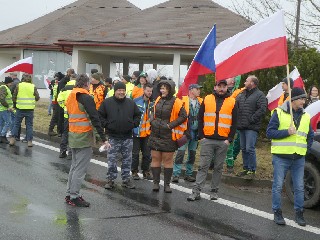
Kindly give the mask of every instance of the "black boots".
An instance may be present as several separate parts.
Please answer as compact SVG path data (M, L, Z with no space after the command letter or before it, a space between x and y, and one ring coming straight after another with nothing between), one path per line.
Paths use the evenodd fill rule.
M282 213L281 209L276 209L278 210L274 211L274 222L279 225L285 225L286 223L282 215Z
M160 184L160 179L161 167L151 167L151 169L153 177L153 183L154 183L153 187L153 191L154 191L158 192L160 188L159 182Z
M298 225L302 226L306 226L306 222L303 216L303 210L297 210L295 216L295 221Z
M173 172L173 168L164 168L164 192L167 193L172 193L172 189L170 187L170 183Z
M1 136L0 139L0 143L4 143L9 144L9 142L7 138L5 137L7 136Z

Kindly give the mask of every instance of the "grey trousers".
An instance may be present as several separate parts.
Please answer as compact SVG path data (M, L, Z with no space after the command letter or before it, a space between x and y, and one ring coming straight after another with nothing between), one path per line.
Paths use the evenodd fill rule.
M211 187L211 191L218 191L221 180L222 173L223 169L223 165L227 154L228 146L223 140L219 140L209 139L206 138L200 141L201 150L200 151L200 162L197 175L196 176L196 183L193 189L193 192L198 193L201 191L205 184L208 172L209 167L213 156L214 156L214 168L212 176Z
M72 161L69 173L68 181L67 186L67 195L70 195L71 200L80 196L80 194L79 194L82 182L84 180L89 163L93 152L91 147L88 147L84 148L71 148L72 156Z

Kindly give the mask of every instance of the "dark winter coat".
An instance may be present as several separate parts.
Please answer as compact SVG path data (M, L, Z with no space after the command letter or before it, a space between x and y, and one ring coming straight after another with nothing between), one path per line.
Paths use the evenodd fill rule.
M265 96L263 92L256 87L250 90L247 89L240 94L237 98L237 102L236 103L238 107L238 117L237 130L253 130L259 132L261 125L262 120L266 112L267 105L267 101Z
M153 111L150 117L151 123L151 134L149 140L149 147L153 150L164 152L172 152L176 151L178 147L176 141L172 141L172 128L176 127L184 122L187 118L187 114L185 109L182 107L179 113L179 117L174 121L170 122L170 118L173 106L176 98L173 96L175 91L175 85L173 81L169 80L161 80L158 86L158 92L162 83L163 83L169 86L170 90L168 96L165 98L161 98L158 102L155 109L155 115ZM168 124L170 128L166 125Z
M125 139L132 138L133 132L133 128L138 127L140 122L141 117L141 113L134 101L128 98L118 99L114 96L109 98L105 99L98 110L102 124L105 127L108 137L119 139Z

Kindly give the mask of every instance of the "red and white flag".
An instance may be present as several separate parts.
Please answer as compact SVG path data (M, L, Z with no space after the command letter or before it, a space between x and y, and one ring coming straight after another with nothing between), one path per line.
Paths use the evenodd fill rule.
M294 83L294 86L292 87L296 87L304 89L304 83L302 78L301 77L299 72L297 68L295 67L293 71L290 73L289 77L293 79Z
M284 14L282 9L271 16L261 21L247 29L222 42L215 48L214 55L216 66L216 79L217 81L250 72L255 70L285 65L288 63L288 58L286 34L286 30L284 20Z
M310 114L311 120L311 125L314 131L318 130L317 129L317 124L320 120L320 101L316 101L308 106L305 110L306 112Z
M13 72L18 71L27 73L32 74L33 74L33 68L32 57L27 57L29 58L22 59L8 66L1 70L0 71L0 76L5 73L8 72Z
M266 97L268 101L268 109L271 111L277 107L278 107L279 98L280 98L283 93L282 86L282 82L281 82L278 84L270 90L269 91ZM297 87L302 88L304 87L304 83L297 68L295 66L295 68L289 75L289 77L293 79L294 82L293 87Z

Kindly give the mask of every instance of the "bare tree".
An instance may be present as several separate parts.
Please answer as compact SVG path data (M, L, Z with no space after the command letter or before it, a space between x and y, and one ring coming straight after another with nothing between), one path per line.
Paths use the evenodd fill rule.
M230 6L234 11L253 22L257 22L261 19L269 16L280 9L284 9L287 21L286 21L288 36L294 43L295 48L300 45L312 47L320 48L320 0L283 0L279 1L261 0L254 1L252 0L244 0L242 1L232 0L232 6Z

